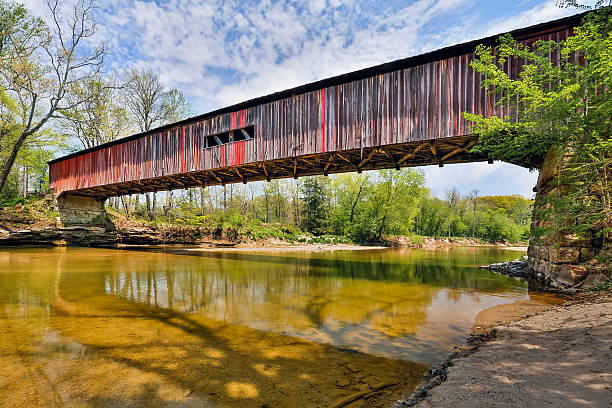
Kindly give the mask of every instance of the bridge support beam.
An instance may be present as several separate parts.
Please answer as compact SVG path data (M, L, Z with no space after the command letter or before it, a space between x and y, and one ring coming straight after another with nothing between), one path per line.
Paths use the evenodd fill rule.
M547 155L544 164L540 170L537 186L531 228L531 238L528 250L528 266L534 278L548 285L562 287L592 288L608 282L611 275L611 268L594 267L589 261L597 257L612 260L612 242L594 234L590 233L580 237L560 227L548 214L555 197L567 193L572 186L560 185L556 176L568 157L556 149L552 149Z
M60 219L64 225L103 225L108 223L107 215L104 208L104 199L64 193L57 196L57 207L60 214Z

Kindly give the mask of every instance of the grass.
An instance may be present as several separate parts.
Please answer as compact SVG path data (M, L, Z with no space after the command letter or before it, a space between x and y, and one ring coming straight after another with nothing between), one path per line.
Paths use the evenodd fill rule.
M59 214L54 208L52 198L47 196L32 195L26 199L22 198L15 200L4 201L0 203L0 222L8 226L17 227L21 226L30 228L35 227L45 227L50 225L54 225Z

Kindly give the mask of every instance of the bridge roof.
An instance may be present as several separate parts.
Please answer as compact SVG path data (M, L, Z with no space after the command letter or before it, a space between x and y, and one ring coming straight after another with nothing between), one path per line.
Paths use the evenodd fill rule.
M360 80L378 75L408 68L447 58L473 53L478 45L495 46L498 37L504 33L494 35L475 40L446 47L418 55L409 57L324 79L252 99L186 119L168 124L146 131L57 158L48 162L50 165L70 158L75 157L162 131L220 115L245 109L317 90ZM543 34L563 28L575 27L588 12L578 14L551 21L514 30L509 32L515 39L519 40L539 34Z

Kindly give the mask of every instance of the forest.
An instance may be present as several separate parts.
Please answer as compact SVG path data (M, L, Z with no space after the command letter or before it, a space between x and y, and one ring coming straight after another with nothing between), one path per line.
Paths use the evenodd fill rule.
M171 224L201 226L211 230L216 228L231 229L252 239L278 238L297 239L304 233L333 242L379 243L392 236L407 236L417 240L421 237L471 237L488 241L520 242L528 240L533 200L518 195L508 196L479 196L477 190L463 195L455 188L446 192L444 199L434 197L425 186L425 177L421 169L404 169L342 174L330 177L318 176L293 179L188 189L154 194L153 205L148 205L143 195L110 199L109 204L117 211L131 219L151 224Z

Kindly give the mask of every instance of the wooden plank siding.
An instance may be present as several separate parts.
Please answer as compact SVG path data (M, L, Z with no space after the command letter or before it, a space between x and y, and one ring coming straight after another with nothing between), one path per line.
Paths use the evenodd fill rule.
M457 162L483 160L487 158L470 155L465 146L472 140L470 127L462 112L490 115L507 115L496 102L495 98L481 87L482 79L469 65L474 56L472 52L445 58L281 98L246 108L208 117L192 119L136 137L102 146L50 162L50 185L58 195L67 192L104 196L190 186L297 176L297 168L301 174L320 174L361 169L442 163L441 154ZM205 148L205 136L242 128L254 125L254 138ZM557 30L523 39L528 45L539 39L560 40L571 34L571 28L564 27ZM511 59L506 65L507 72L515 76L520 72L521 61ZM424 149L416 146L444 140L439 156L434 145ZM416 149L431 156L410 155ZM274 172L267 172L266 162ZM411 158L398 163L405 155ZM369 155L375 159L363 161Z

